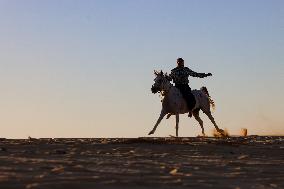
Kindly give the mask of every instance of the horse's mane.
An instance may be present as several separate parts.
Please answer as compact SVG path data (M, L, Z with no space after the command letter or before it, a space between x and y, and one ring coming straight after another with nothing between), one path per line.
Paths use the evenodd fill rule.
M161 69L160 71L154 70L154 74L156 75L160 75L164 77L168 80L170 81L171 80L170 77L167 72L164 73Z

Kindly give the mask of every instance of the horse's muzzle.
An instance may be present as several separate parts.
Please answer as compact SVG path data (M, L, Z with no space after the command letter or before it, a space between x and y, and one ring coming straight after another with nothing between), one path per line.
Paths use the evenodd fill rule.
M154 93L154 94L158 92L158 89L156 87L152 86L151 89L152 93Z

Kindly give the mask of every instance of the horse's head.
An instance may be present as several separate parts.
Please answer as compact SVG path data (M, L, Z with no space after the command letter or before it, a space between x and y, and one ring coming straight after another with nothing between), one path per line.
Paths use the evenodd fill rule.
M152 93L155 93L163 91L168 90L168 89L170 86L171 85L169 79L168 75L163 73L163 71L157 72L155 69L154 73L156 77L155 76L154 83L151 88Z

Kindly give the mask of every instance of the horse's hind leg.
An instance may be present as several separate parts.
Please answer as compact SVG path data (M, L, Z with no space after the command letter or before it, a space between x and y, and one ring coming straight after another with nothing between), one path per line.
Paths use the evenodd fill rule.
M148 134L149 135L154 134L155 131L157 127L163 118L166 114L166 113L162 110L158 119L154 127Z
M176 137L178 137L179 121L179 114L176 114Z
M217 125L210 111L205 111L204 113L207 115L210 120L214 125L217 131L222 134L224 131L225 130L220 129Z
M203 126L203 122L200 117L199 114L199 108L198 110L194 110L193 113L194 118L196 119L201 127L202 131L202 135L205 136L204 127Z

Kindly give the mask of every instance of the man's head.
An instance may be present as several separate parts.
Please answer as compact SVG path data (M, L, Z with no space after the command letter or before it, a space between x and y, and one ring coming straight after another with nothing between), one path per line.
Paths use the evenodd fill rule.
M177 61L177 66L180 67L184 67L184 60L182 58L178 58Z

